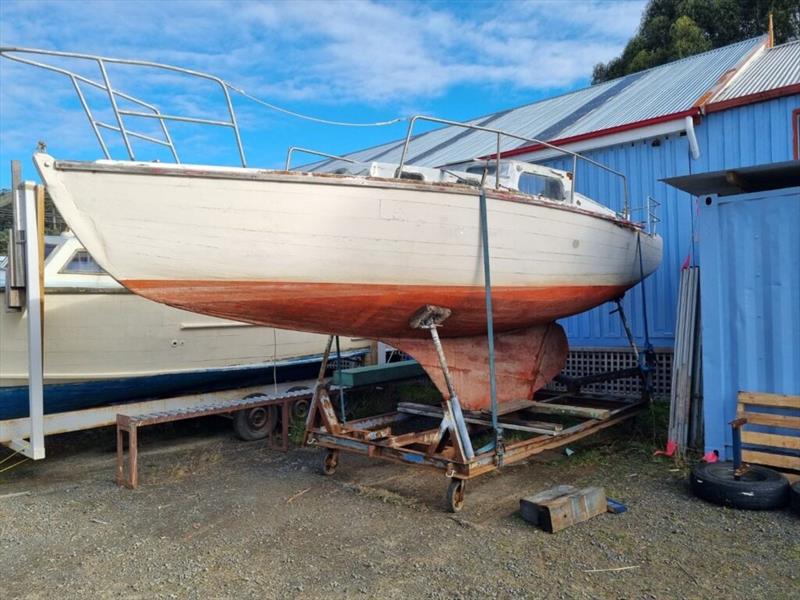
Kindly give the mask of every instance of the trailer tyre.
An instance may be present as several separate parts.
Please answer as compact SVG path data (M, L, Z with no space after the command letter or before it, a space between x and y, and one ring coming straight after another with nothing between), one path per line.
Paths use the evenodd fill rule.
M800 515L800 481L797 481L792 487L790 492L791 500L791 506L796 514Z
M690 477L690 486L696 496L713 503L734 508L754 510L769 510L785 506L789 499L789 483L781 473L765 467L749 465L746 472L737 481L734 477L733 462L720 462L718 463L699 463L693 467Z
M236 436L243 441L253 441L263 439L276 430L279 422L279 418L277 406L267 406L265 407L258 407L236 411L233 416L233 429Z

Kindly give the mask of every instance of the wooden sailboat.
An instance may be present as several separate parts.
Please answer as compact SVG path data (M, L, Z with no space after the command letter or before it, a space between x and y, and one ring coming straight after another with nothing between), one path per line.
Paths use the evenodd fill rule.
M60 213L99 264L126 288L143 297L188 311L259 325L384 340L418 358L441 388L442 382L425 332L409 327L409 321L422 305L433 304L450 309L451 315L440 331L465 409L487 407L486 320L479 207L481 189L486 194L497 354L499 403L528 398L562 369L568 345L557 319L576 314L618 297L659 267L662 239L571 189L570 174L523 163L503 163L503 187L483 189L474 164L446 170L407 168L412 178L384 178L385 166L368 164L366 174L326 174L105 160L94 162L61 161L40 152L33 159Z

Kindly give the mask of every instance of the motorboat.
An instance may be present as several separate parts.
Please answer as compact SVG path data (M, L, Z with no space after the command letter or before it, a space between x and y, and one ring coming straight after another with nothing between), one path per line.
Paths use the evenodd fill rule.
M275 329L206 316L146 300L129 292L104 270L71 232L45 237L44 281L45 285L44 322L45 413L61 412L108 404L261 385L268 391L273 383L308 379L316 376L326 339L315 334ZM27 312L0 310L0 420L27 416L28 406L27 375ZM354 359L366 352L366 342L341 339L346 357ZM4 288L4 270L0 269L0 288Z

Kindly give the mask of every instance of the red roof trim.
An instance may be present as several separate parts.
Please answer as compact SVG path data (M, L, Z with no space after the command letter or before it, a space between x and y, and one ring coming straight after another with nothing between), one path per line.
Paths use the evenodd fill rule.
M705 106L705 113L715 112L735 107L759 102L771 99L790 95L800 93L800 84L792 84L787 86L729 99L710 103Z
M625 124L613 127L550 141L549 143L557 146L561 146L589 139L597 138L661 123L667 122L690 116L695 116L700 114L699 108L695 107L679 112ZM538 151L548 147L541 144L531 144L531 145L520 147L500 153L502 157L511 157Z

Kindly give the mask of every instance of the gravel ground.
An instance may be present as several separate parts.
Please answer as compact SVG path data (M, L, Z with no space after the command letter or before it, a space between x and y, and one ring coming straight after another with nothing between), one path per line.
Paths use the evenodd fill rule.
M625 429L612 430L575 447L575 455L549 454L469 483L465 509L456 516L444 511L445 478L440 474L344 454L334 477L319 474L323 451L305 448L285 454L235 440L222 419L210 419L147 429L140 435L142 486L135 492L114 485L114 434L110 429L59 436L49 441L49 460L25 464L0 476L0 597L5 598L248 598L723 598L800 598L800 519L788 512L741 512L716 507L689 496L684 473L667 460L650 458L649 448L631 440ZM519 497L564 483L605 486L608 495L628 504L627 514L602 515L551 536L525 523L517 513ZM588 572L630 566L625 570Z

